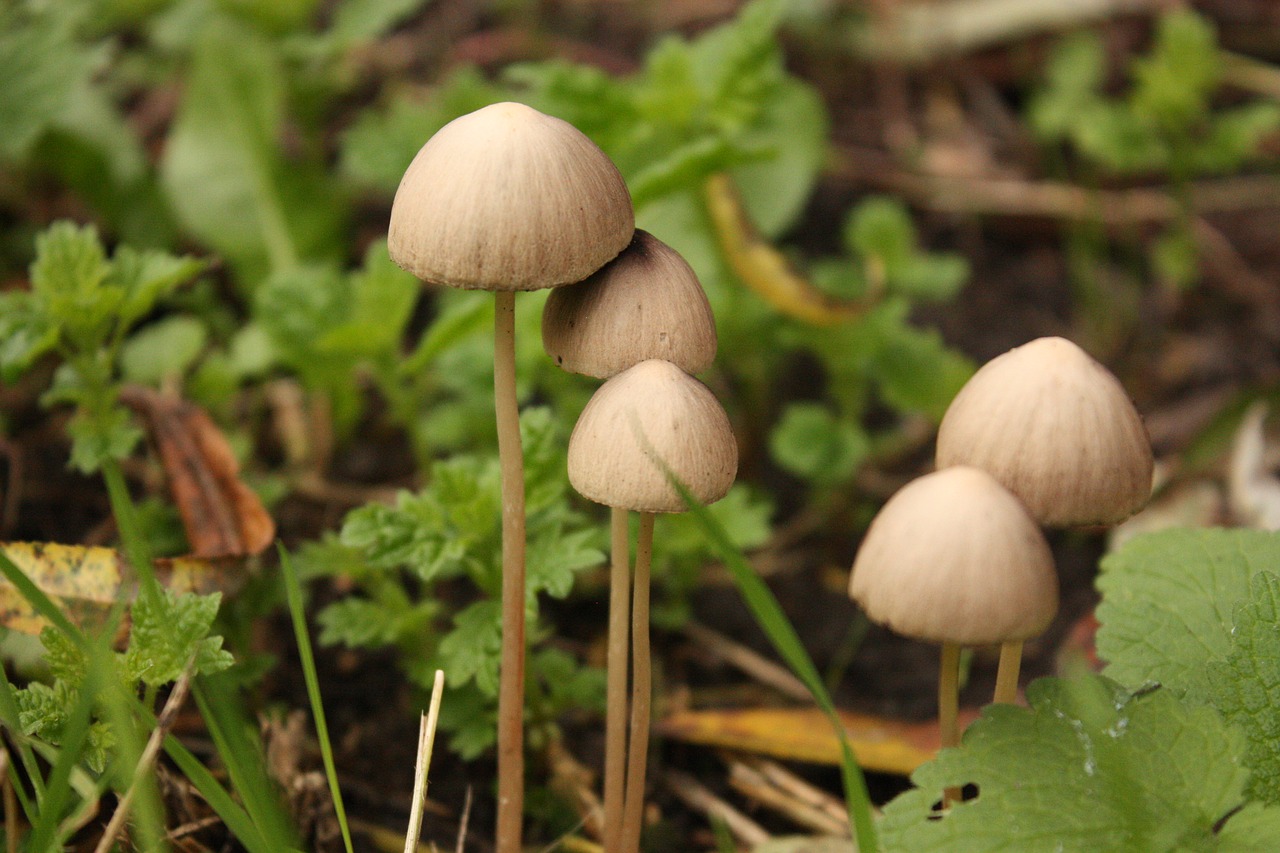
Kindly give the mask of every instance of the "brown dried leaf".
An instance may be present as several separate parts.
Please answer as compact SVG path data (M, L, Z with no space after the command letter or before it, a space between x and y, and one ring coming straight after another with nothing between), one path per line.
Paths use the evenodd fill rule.
M167 396L139 386L128 386L121 399L143 417L167 475L174 500L180 512L193 557L210 558L237 557L258 554L270 544L276 534L274 522L256 495L240 478L239 464L224 436L204 410L190 402Z

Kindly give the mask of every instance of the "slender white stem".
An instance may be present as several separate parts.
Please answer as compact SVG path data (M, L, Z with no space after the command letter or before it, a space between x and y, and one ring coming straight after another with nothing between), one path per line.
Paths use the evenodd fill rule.
M611 508L611 562L607 657L606 751L605 756L603 845L606 851L616 851L622 822L626 773L627 707L627 691L629 654L630 586L631 582L628 522L629 513L625 508Z
M623 853L635 853L639 848L642 825L649 737L651 697L651 661L649 635L649 593L654 521L653 513L641 513L634 574L634 586L632 599L633 685L630 738L624 811L619 850Z
M1016 702L1021 660L1023 649L1023 641L1019 640L1002 643L995 688L992 702L1011 704Z
M497 291L495 295L495 354L494 363L495 405L502 486L502 642L498 716L498 791L496 841L497 853L521 853L524 788L523 726L525 650L525 503L523 461L515 380L515 294L511 291Z

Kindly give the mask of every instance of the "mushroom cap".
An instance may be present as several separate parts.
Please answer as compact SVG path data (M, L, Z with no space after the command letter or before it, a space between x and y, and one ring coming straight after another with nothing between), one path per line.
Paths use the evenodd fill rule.
M1052 555L1040 529L1021 502L984 471L959 465L917 478L893 495L874 518L862 542L853 565L849 593L872 620L908 637L965 645L985 645L1026 639L1040 634L1051 621L1058 608L1058 586Z
M388 237L389 254L397 264L426 282L468 289L499 290L534 290L581 281L627 247L634 230L634 214L628 190L617 168L599 148L572 125L519 103L493 104L451 121L424 144L405 172L393 201Z
M636 230L630 245L605 266L577 284L557 289L548 297L542 317L543 348L566 371L604 379L646 359L661 359L674 363L687 373L698 373L713 362L718 341L710 304L693 270L679 253L644 230Z
M1019 497L1042 524L1062 526L1119 522L1145 505L1152 488L1153 457L1143 422L1117 378L1073 343L1057 336L1034 340L995 358L979 369L954 399L940 424L937 442L937 466L968 465L984 469Z
M609 506L643 512L681 512L687 508L666 474L668 469L702 503L712 503L725 495L735 480L738 458L736 441L726 414L710 390L672 363L648 359L612 377L597 390L583 410L570 437L568 452L568 474L571 485L586 498Z

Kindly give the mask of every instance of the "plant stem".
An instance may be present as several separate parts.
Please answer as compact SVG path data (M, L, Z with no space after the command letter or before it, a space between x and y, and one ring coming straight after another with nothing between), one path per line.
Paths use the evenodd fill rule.
M634 575L634 588L632 600L633 683L630 737L624 810L619 851L639 851L642 823L649 738L651 695L651 667L649 633L650 569L653 543L654 513L641 512Z
M958 691L960 647L952 643L942 643L938 694L940 741L943 748L956 747L959 743L958 710ZM951 802L961 800L961 791L957 788L946 788L943 794L943 809L947 808Z
M616 851L622 821L626 767L626 726L629 643L628 622L630 618L630 575L628 510L615 507L611 509L611 562L607 660L606 748L605 757L603 844L606 851Z
M494 364L495 408L502 483L502 562L503 568L501 609L503 623L498 718L498 799L496 836L498 853L517 853L521 852L524 782L523 728L525 650L525 506L523 462L515 378L515 292L498 290L495 294L495 349Z
M1013 704L1016 700L1023 646L1023 641L1019 640L1002 643L995 688L992 703L1000 703Z

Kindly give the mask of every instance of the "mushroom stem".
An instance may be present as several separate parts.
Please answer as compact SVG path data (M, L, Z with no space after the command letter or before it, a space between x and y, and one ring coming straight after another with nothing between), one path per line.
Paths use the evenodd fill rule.
M629 643L628 621L630 617L630 576L628 510L614 506L611 510L611 564L607 659L607 689L603 845L606 851L616 851L622 821L626 765L626 726Z
M1016 700L1023 646L1023 640L1003 642L1001 649L996 682L992 703L1002 703L1013 704Z
M955 747L959 744L958 707L958 693L960 645L952 643L942 643L938 698L939 710L940 743L943 748ZM946 788L943 794L943 809L952 803L961 799L961 791L957 788Z
M642 823L649 738L651 694L651 670L649 632L650 569L653 543L654 513L641 512L634 575L634 588L632 604L633 678L632 707L625 801L619 851L639 851Z
M498 718L498 799L496 835L498 853L521 853L524 788L523 717L524 693L526 589L525 576L525 503L523 462L515 378L515 291L496 291L495 296L495 350L494 363L495 407L502 489L502 640Z

